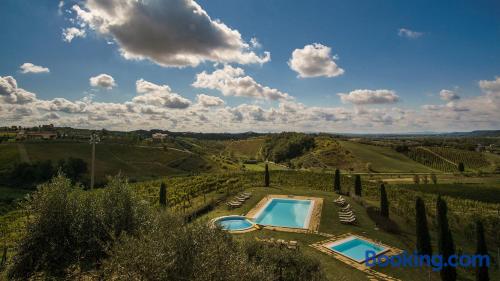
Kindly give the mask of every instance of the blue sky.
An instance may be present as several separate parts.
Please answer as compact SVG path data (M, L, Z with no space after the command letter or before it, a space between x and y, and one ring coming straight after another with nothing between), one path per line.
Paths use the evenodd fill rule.
M151 7L176 20L169 20L162 16L132 23L133 28L124 28L117 13L105 15L106 24L93 22L109 4L116 12L118 0L64 1L60 10L58 1L3 0L0 6L0 23L3 27L3 42L0 46L0 77L11 77L17 82L17 88L37 95L28 102L9 102L6 95L13 95L12 89L3 91L4 101L0 100L5 125L13 123L25 124L51 122L55 124L109 129L160 128L173 130L228 131L252 130L257 131L292 130L302 131L387 132L498 129L498 110L500 95L500 29L500 1L339 1L225 0L145 0L141 5L146 10ZM220 85L199 87L193 87L199 73L212 74L217 70L242 68L238 77L248 76L257 84L289 95L290 99L274 98L264 94L260 96L238 86L224 90ZM321 63L333 68L313 69L314 75L305 75L290 65L294 50L304 50L310 45L313 51L330 51ZM230 47L231 54L224 48L230 40L221 38L229 35L217 29L216 23L223 23L228 30L240 33L238 44L247 44L248 48ZM210 21L186 18L186 13L195 3L210 17ZM88 79L104 73L115 81L111 87L98 83L92 86ZM220 98L224 103L202 106L197 94ZM72 27L86 34L64 41L63 32ZM30 63L50 70L23 73L19 66ZM194 56L197 62L172 63L172 55ZM159 87L140 92L138 85L140 78ZM55 99L62 98L76 111L53 105ZM205 34L185 30L193 20L198 31L208 25ZM299 66L313 60L309 53L296 58ZM163 102L175 98L172 93L185 100L180 106ZM104 112L109 104L118 104L129 109ZM132 0L126 0L131 12L139 6ZM453 92L453 99L439 94L444 90ZM153 26L157 26L161 32L147 36ZM252 47L250 41L255 37L261 46ZM285 104L289 104L296 110L284 111ZM133 99L142 95L148 97L147 101ZM250 63L243 58L250 54L254 57ZM270 60L265 60L265 51L270 53ZM156 105L153 97L163 97ZM84 12L78 15L75 4ZM94 19L84 18L83 14L91 15ZM160 85L167 85L171 88L167 90ZM342 69L341 74L331 72ZM226 83L235 81L232 76ZM128 120L122 124L117 119ZM156 39L164 35L169 38Z

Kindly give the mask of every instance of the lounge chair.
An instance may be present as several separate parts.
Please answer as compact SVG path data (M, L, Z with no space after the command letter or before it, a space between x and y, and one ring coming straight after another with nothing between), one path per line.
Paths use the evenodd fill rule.
M347 206L341 207L342 212L343 211L347 211L352 209L351 208L350 204L345 205Z
M356 217L352 217L350 218L341 218L340 221L341 223L346 224L355 224L357 220L356 221Z
M233 208L241 207L242 203L241 202L231 201L226 203L228 207Z
M339 216L354 215L354 212L351 210L347 211L339 211Z
M342 202L340 201L345 201L345 199L341 196L338 197L338 198L334 200L335 203Z
M289 241L287 245L288 248L291 249L298 249L298 242L296 241L291 240L293 241Z

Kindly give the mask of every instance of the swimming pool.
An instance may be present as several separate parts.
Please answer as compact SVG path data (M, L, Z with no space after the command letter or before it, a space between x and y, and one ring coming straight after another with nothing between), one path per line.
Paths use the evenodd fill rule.
M305 200L282 198L272 198L267 203L254 217L254 221L258 224L270 226L274 226L292 228L299 228L308 229L312 210L313 209L314 201L310 200Z
M368 241L359 237L351 236L347 238L324 245L329 249L335 252L347 257L360 263L366 261L366 251L372 251L376 253L375 255L379 255L388 250L388 249L384 247Z
M222 229L230 231L242 231L251 229L254 225L254 224L245 217L241 216L226 216L224 217L220 217L214 220L213 222L221 227Z

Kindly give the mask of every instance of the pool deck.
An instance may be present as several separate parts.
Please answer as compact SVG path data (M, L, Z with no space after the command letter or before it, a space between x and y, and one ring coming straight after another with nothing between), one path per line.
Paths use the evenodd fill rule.
M249 211L246 215L246 217L251 219L255 219L261 209L266 205L269 200L276 198L287 199L306 200L310 200L314 202L313 207L309 221L308 229L300 228L279 227L275 226L261 226L264 228L270 230L290 232L303 233L316 233L319 229L321 214L323 203L323 198L315 197L298 196L290 195L268 195L258 202L254 208Z
M370 242L382 246L387 249L384 253L384 255L389 256L398 255L402 253L402 250L382 243L366 237L355 234L347 233L342 235L334 236L329 236L330 238L310 245L310 247L314 248L343 262L353 267L366 273L369 280L390 280L394 281L399 279L392 277L374 270L370 267L366 266L362 261L361 263L349 258L330 249L326 246L333 243L347 238L353 236Z

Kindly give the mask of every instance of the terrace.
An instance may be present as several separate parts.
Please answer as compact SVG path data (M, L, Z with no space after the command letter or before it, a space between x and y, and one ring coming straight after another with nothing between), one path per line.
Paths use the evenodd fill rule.
M297 243L303 251L318 258L322 263L327 274L348 280L380 280L405 280L413 274L413 270L392 270L372 268L368 267L361 261L353 259L328 247L334 244L355 237L382 249L383 253L388 256L400 254L407 245L400 239L379 229L367 215L364 207L349 197L344 197L349 206L357 215L357 225L350 225L342 224L337 214L343 208L333 201L339 197L334 192L316 191L306 189L279 187L281 188L251 188L246 191L254 195L237 209L230 209L220 206L207 215L211 218L223 217L237 213L245 215L240 217L256 223L257 228L251 227L251 231L230 231L234 233L241 233L234 236L235 239L253 239L272 246L289 247L290 243Z

